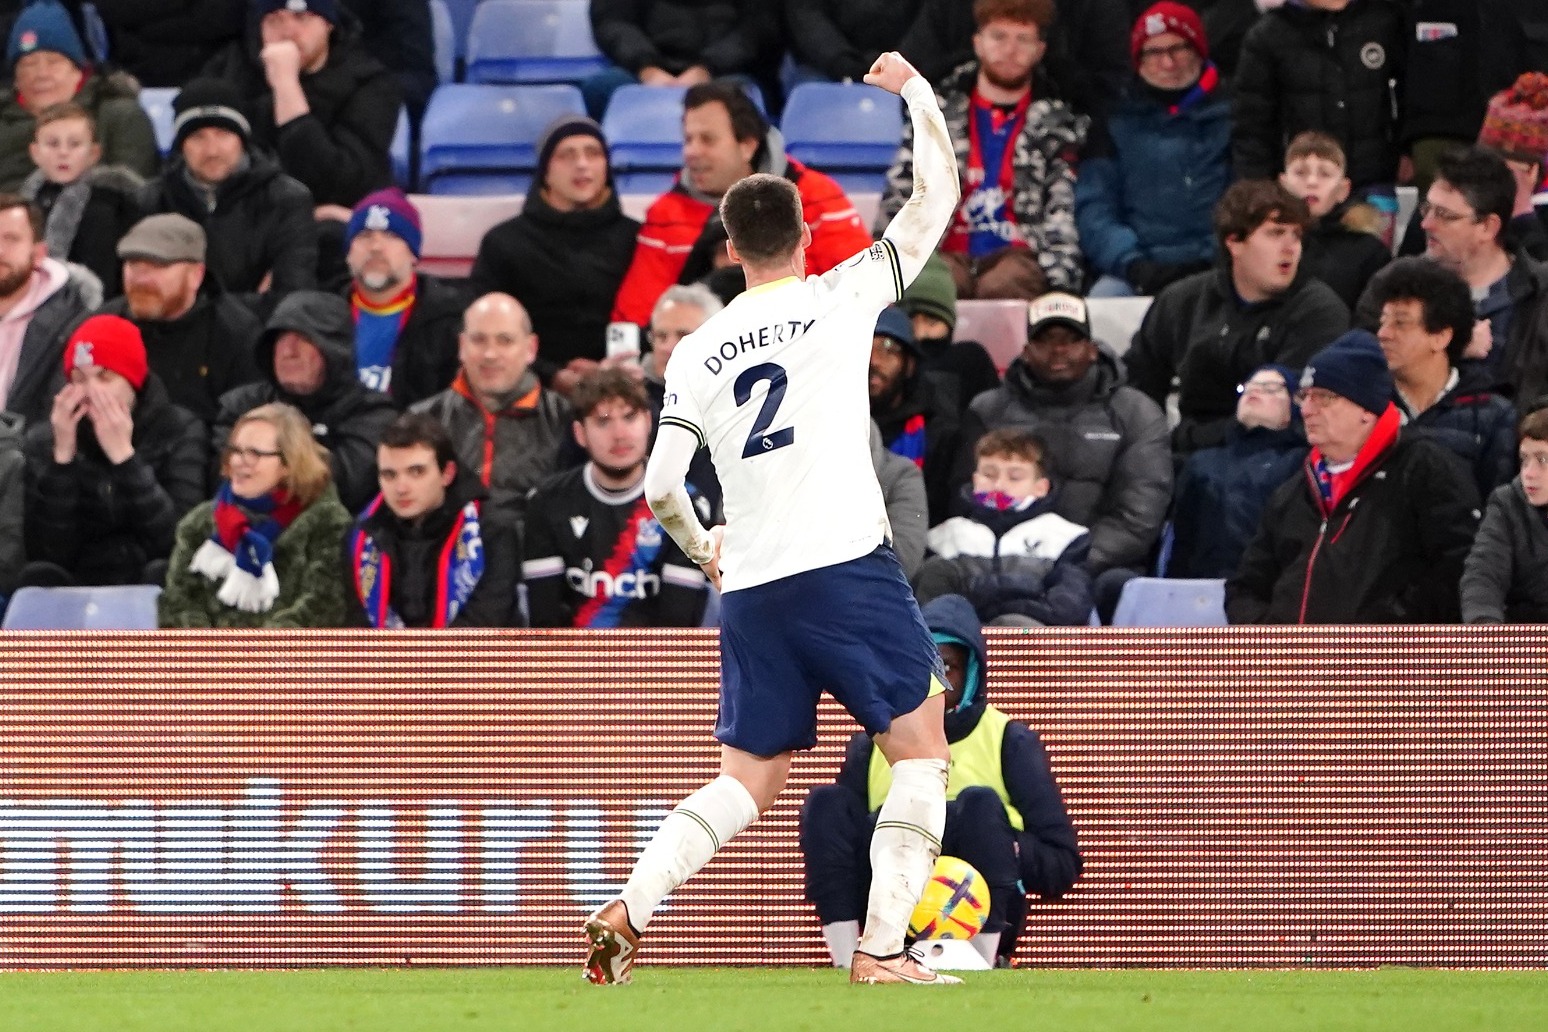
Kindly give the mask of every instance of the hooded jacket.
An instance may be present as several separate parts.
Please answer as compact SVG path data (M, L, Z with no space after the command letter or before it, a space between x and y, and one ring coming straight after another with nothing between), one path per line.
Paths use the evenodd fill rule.
M221 397L214 432L216 455L222 453L233 424L245 413L268 402L284 402L298 408L312 424L314 437L329 453L339 499L352 514L365 506L378 491L375 456L379 438L398 413L388 396L362 386L356 377L351 314L347 302L337 296L315 291L298 291L280 302L260 338L253 358L264 380L230 391ZM325 361L324 383L310 395L296 395L282 387L274 377L274 355L277 339L289 329L302 335L318 349Z
M30 423L48 420L55 394L64 382L62 368L64 347L70 331L78 321L102 303L101 284L85 270L67 266L51 258L45 258L35 274L45 278L43 299L29 313L13 309L4 319L23 319L27 321L16 372L4 402L4 408L21 416Z
M102 149L100 164L121 166L147 178L155 175L160 165L160 155L151 123L138 101L138 83L123 73L100 74L88 72L73 101L87 110L96 122L97 140ZM28 148L34 136L35 116L18 102L13 86L0 97L0 191L15 192L35 167Z
M103 453L88 418L78 425L77 457L66 465L54 461L54 434L51 422L45 418L29 427L26 436L28 463L27 551L30 559L54 563L69 571L83 585L143 584L147 563L170 556L178 521L205 496L210 443L205 427L190 414L172 404L161 381L152 372L141 387L133 411L132 457L115 466Z
M1009 204L1022 241L1035 255L1052 288L1079 291L1084 273L1075 218L1075 168L1077 155L1086 140L1091 119L1057 97L1047 77L1034 75L1032 98L1022 129L1010 149L1014 191ZM969 167L971 100L978 73L977 61L959 67L935 88L954 148L960 178L966 177ZM913 187L913 123L905 119L899 152L887 175L887 185L879 207L874 229L878 237L905 203ZM961 191L965 200L971 191L964 178Z
M680 172L673 188L652 202L637 238L635 250L613 306L612 320L648 325L656 301L668 287L681 281L689 258L713 217L720 233L717 211L718 200L693 190ZM812 228L812 244L806 251L806 275L821 275L873 244L852 203L835 180L785 155L782 136L771 128L755 162L754 171L784 176L794 183L801 199L803 221Z
M442 505L415 523L404 522L384 503L356 520L356 527L363 529L391 563L390 605L408 628L431 627L435 618L436 596L441 584L440 561L460 511L471 501L481 501L488 496L475 474L460 467ZM518 567L515 542L508 530L493 528L481 520L480 527L485 565L476 585L450 625L454 628L515 626L516 583ZM348 625L370 627L357 585L350 534L343 537L343 558L347 588Z
M491 228L483 238L470 275L470 293L476 297L492 291L508 292L525 306L541 346L533 365L545 384L573 358L600 360L605 356L607 316L633 258L640 224L623 213L618 196L610 184L607 199L597 208L566 212L558 211L545 199L542 176L534 181L520 214Z
M1341 205L1317 221L1303 234L1300 267L1309 275L1328 285L1350 311L1354 311L1363 292L1373 276L1391 261L1392 253L1379 237L1346 224L1346 217L1353 206Z
M317 236L312 193L300 182L284 172L271 156L249 150L246 167L237 170L215 188L212 207L190 181L190 174L181 156L174 156L166 170L143 188L138 201L142 214L179 213L203 226L207 239L206 266L226 291L239 295L256 295L265 277L270 276L269 293L275 297L316 286Z
M1149 308L1125 358L1130 384L1162 406L1176 385L1181 421L1172 434L1173 447L1181 454L1223 442L1235 420L1236 388L1263 364L1276 363L1297 369L1350 326L1350 312L1327 285L1313 278L1303 264L1285 292L1261 302L1247 303L1238 300L1228 255L1213 269L1190 276L1164 289Z
M353 207L364 195L393 183L389 153L402 100L402 90L392 73L362 46L357 18L340 8L340 20L331 33L328 56L320 71L299 76L310 112L279 127L275 122L274 99L260 58L261 40L257 19L250 16L245 38L228 46L212 59L202 74L228 80L249 100L243 109L253 128L252 143L277 155L282 168L310 189L315 203Z
M1005 728L1001 751L1001 777L1011 805L1020 813L1025 829L1016 834L1023 890L1047 899L1064 895L1083 871L1077 837L1038 734L1021 721L1011 720ZM988 653L974 608L961 596L944 596L922 606L922 614L936 641L960 644L968 650L969 667L962 704L944 717L948 742L960 743L975 732L990 706L985 693ZM851 740L836 783L868 798L868 775L874 743L862 733Z
M969 406L960 438L963 442L952 482L966 485L974 467L973 445L986 430L1013 426L1035 432L1046 444L1051 476L1060 483L1054 510L1064 518L1089 529L1091 539L1087 565L1094 573L1113 567L1147 567L1149 553L1160 532L1172 494L1172 465L1166 418L1159 406L1134 388L1125 386L1120 361L1102 345L1097 359L1083 378L1070 384L1056 385L1038 381L1022 357L1011 363L1002 386L977 396Z
M1543 509L1529 502L1518 477L1494 490L1474 542L1466 558L1460 586L1461 616L1464 623L1548 623L1548 522Z
M34 170L23 183L19 193L35 203L45 214L45 237L52 257L86 267L101 281L105 297L118 297L122 292L122 272L116 244L139 219L138 194L145 182L138 175L125 168L100 164L90 168L77 182L61 187L48 181L41 170Z

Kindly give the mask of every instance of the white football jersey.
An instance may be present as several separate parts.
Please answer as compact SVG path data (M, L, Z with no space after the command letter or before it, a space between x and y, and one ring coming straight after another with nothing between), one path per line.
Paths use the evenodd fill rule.
M900 298L904 286L894 245L882 240L822 276L778 281L745 292L677 345L666 378L666 396L659 424L686 428L709 448L723 492L726 527L721 553L722 590L731 591L855 559L873 551L889 532L884 502L871 459L868 369L878 312Z

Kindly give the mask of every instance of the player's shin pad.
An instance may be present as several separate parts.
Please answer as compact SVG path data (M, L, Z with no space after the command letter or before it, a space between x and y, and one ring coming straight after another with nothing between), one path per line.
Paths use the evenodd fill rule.
M725 843L752 823L759 815L758 807L744 785L728 775L721 775L682 801L666 818L637 861L626 886L620 894L627 906L631 922L637 931L643 931L655 910L669 893L703 867Z
M878 816L869 854L873 871L865 926L858 949L876 957L890 956L901 951L910 918L939 855L946 810L947 761L935 759L900 760L892 767L892 784Z

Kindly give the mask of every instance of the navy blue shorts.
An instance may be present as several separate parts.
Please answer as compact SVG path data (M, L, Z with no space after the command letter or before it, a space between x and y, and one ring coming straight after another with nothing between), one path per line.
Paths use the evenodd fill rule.
M724 594L721 601L721 684L716 740L761 758L816 746L817 700L826 690L872 735L888 731L893 719L917 708L946 678L936 646L892 548L884 544L865 557Z

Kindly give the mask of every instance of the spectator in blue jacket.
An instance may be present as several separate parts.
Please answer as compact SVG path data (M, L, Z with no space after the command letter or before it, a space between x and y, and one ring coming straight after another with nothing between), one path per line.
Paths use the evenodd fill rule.
M1271 493L1299 470L1309 450L1293 399L1299 385L1297 372L1283 365L1267 364L1255 370L1240 388L1235 420L1223 444L1191 453L1178 476L1172 523L1174 538L1166 575L1181 578L1225 578L1234 573L1243 552L1257 530L1263 508Z
M925 605L921 612L937 643L947 674L945 728L953 752L942 852L973 864L990 886L990 910L985 929L971 941L988 962L1006 967L1026 917L1028 892L1049 900L1068 891L1083 870L1076 834L1037 732L987 703L987 650L972 606L960 596L943 596ZM890 769L871 739L860 733L853 738L835 784L812 789L801 811L800 842L805 860L806 896L815 905L835 966L847 968L857 942L871 875L869 847L881 801L890 783Z
M1171 282L1209 267L1216 253L1211 212L1231 181L1230 152L1232 105L1215 65L1209 60L1208 42L1198 15L1184 4L1163 0L1140 14L1131 31L1130 50L1136 73L1112 114L1105 133L1096 130L1081 163L1075 194L1077 225L1083 253L1098 280L1088 293L1096 297L1154 295Z

